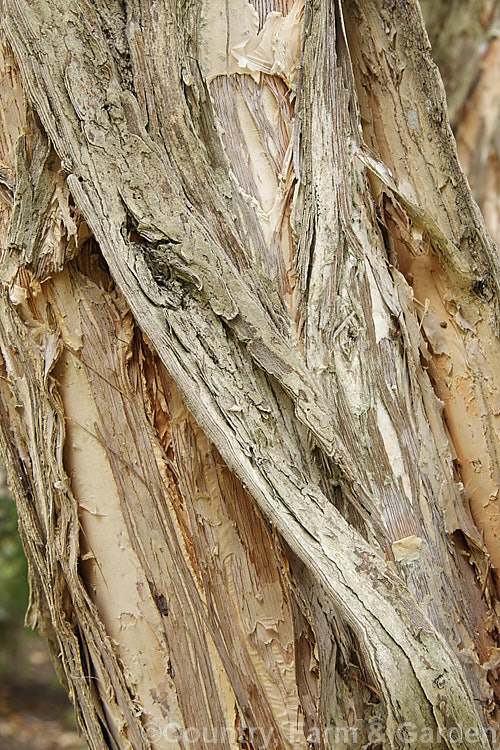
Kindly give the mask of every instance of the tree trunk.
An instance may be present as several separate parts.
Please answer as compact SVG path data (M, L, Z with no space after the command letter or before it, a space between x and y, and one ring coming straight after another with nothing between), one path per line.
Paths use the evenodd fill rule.
M467 174L473 192L481 208L489 230L498 246L500 239L500 145L498 136L500 119L500 81L497 75L500 57L500 5L493 0L455 0L451 3L436 3L431 0L422 0L422 6L433 48L433 55L439 66L446 86L450 119L456 135L460 160Z
M278 748L486 748L497 745L499 634L499 259L457 159L441 84L416 0L358 0L342 3L295 0L116 1L4 0L2 80L2 295L0 301L1 441L18 507L31 578L29 621L46 635L91 748Z

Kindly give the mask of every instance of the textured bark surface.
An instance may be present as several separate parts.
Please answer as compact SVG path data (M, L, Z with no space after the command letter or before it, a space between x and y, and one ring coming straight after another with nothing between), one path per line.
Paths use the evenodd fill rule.
M498 246L500 242L500 206L499 202L500 168L500 149L498 141L500 114L500 84L498 74L499 59L500 9L498 3L490 0L478 0L448 4L435 3L424 0L422 6L433 48L433 55L440 67L446 88L451 120L456 134L459 154L473 191L484 215L489 230Z
M498 141L498 127L500 123L500 80L497 74L500 48L498 38L500 19L500 8L497 3L484 0L480 2L454 3L452 7L424 1L422 6L433 48L433 55L439 64L446 88L451 119L456 136L460 161L465 170L473 193L480 206L490 233L498 245L500 241L500 204L499 200L500 168ZM447 406L449 424L462 424L464 410L475 420L474 435L483 434L486 440L481 446L454 439L461 465L461 474L468 492L474 517L480 528L484 528L489 547L494 558L500 532L500 518L496 502L484 503L485 492L496 498L498 479L490 469L485 471L484 457L487 452L487 444L498 441L495 435L487 439L487 431L481 430L480 421L487 410L484 406L484 395L478 393L469 408L465 408L463 387L467 379L466 368L462 367L458 384L463 397L457 397L457 389L450 389L443 377L440 394ZM476 368L481 366L473 351L474 345L467 333L464 361L467 365L476 358ZM452 311L459 327L466 332L468 327L467 321L461 319L463 310L456 309ZM474 389L467 388L471 396ZM471 406L474 400L478 407Z
M439 79L416 3L360 0L346 4L215 0L200 4L131 0L124 3L4 0L4 25L16 63L5 42L1 99L11 113L2 128L2 291L0 318L2 440L18 502L32 579L31 622L38 622L51 642L91 748L210 747L303 748L365 747L422 747L422 736L403 740L402 723L433 733L433 747L487 747L497 719L498 621L498 372L499 259L459 165Z

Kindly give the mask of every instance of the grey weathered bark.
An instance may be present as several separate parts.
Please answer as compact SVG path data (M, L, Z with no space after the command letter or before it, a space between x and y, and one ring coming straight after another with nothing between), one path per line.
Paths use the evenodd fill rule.
M6 37L2 97L12 108L3 130L3 288L0 316L2 443L19 509L33 587L30 617L48 637L91 748L236 747L423 747L486 747L497 722L498 612L498 487L499 259L457 160L439 75L431 57L419 6L414 1L354 0L350 3L246 0L85 2L5 0L2 9Z
M433 55L439 64L447 91L450 119L456 135L460 159L468 176L472 190L482 210L489 230L498 246L500 242L500 148L498 136L500 120L500 86L497 73L500 55L500 7L497 2L489 0L459 0L451 5L423 0L422 5L433 47Z

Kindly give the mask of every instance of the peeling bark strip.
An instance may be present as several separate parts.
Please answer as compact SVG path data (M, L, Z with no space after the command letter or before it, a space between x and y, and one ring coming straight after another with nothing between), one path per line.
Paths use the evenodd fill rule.
M331 728L359 723L359 745L370 743L370 721L380 720L387 748L403 746L398 727L405 722L442 732L433 747L490 747L485 731L496 719L491 674L495 666L498 603L486 551L468 510L467 488L474 505L492 501L499 468L494 376L498 371L498 258L460 170L445 114L443 94L416 3L363 0L341 4L233 0L192 5L167 1L88 2L5 0L5 25L34 114L17 144L15 181L7 168L2 184L14 203L4 257L0 344L6 376L1 382L3 450L15 453L11 468L32 567L33 612L46 621L92 748L185 747L182 730L196 729L199 749L211 746L203 731L233 726L249 749L264 748L270 730L277 748L335 747ZM478 489L454 461L471 461L470 443L485 456L484 481ZM445 335L433 317L452 302L468 325ZM179 738L152 736L150 720L179 723ZM480 419L459 423L460 397L480 404ZM454 401L443 414L438 381L445 372ZM498 539L485 536L493 564L500 564ZM453 372L461 364L466 395ZM88 225L114 279L103 267Z
M427 343L421 348L439 397L443 401L446 426L451 433L455 467L467 491L475 521L484 535L489 553L497 569L500 563L498 500L500 435L497 411L498 379L491 374L499 371L496 301L497 293L489 291L488 277L496 284L499 277L494 265L488 270L488 256L497 254L492 245L483 255L481 244L488 241L480 227L481 223L456 158L455 149L447 123L442 121L441 110L429 108L427 99L434 69L425 40L421 41L422 53L406 63L398 90L391 85L406 58L413 23L408 24L406 11L400 18L404 34L395 33L394 20L375 2L351 9L346 18L346 27L353 55L365 139L390 169L396 183L413 192L413 198L426 208L432 200L434 216L441 216L441 225L465 252L464 262L481 271L483 281L475 284L476 291L483 290L485 296L462 293L460 279L447 262L443 263L442 251L427 223L408 212L405 202L389 187L388 180L383 178L374 187L386 227L391 261L398 266L412 286L418 315ZM440 81L435 81L438 101L443 101ZM418 90L425 99L419 101ZM422 153L428 155L423 164Z

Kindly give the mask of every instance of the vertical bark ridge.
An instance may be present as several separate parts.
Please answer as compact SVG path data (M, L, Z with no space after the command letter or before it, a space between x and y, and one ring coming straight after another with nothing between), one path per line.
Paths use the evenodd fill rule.
M392 262L397 263L412 287L418 314L427 344L423 345L423 355L443 406L447 427L451 433L453 455L457 460L456 465L471 502L475 521L484 534L487 547L495 566L499 560L496 500L498 484L498 428L495 403L497 391L492 374L498 366L498 342L496 333L495 302L470 290L464 296L463 287L429 235L427 226L408 214L398 198L375 180L376 200L382 205L381 214L387 229ZM496 277L497 252L474 239L478 220L476 209L464 194L463 181L454 146L447 128L423 128L422 123L429 117L428 106L409 93L408 87L420 77L423 69L431 70L430 54L423 47L420 59L407 66L400 82L399 97L412 105L391 129L380 125L397 110L384 105L390 91L384 84L397 68L404 54L385 8L381 10L374 5L348 12L348 36L357 74L357 84L366 140L391 169L396 182L425 203L421 172L410 166L421 157L414 155L415 143L421 143L422 133L432 133L425 142L425 151L434 156L427 161L435 171L427 171L428 195L439 187L442 204L434 209L436 217L454 216L459 200L461 228L453 227L456 245L471 255L477 272L481 269L485 279ZM380 19L376 44L385 51L376 70L368 62L362 29L365 22L374 30L375 17ZM434 155L439 148L442 154L451 152L449 174L437 172L439 157ZM460 185L460 197L453 201L448 195L449 187ZM488 564L482 563L480 575L484 578ZM464 503L457 495L454 504L458 507ZM396 134L389 142L387 133ZM480 333L480 344L475 336L475 332ZM481 404L478 413L474 404Z
M432 47L433 58L438 65L446 87L449 117L454 130L458 128L464 112L464 106L468 106L468 101L481 80L482 75L477 73L486 48L491 44L495 45L494 39L497 33L497 25L500 19L500 10L495 2L488 0L473 0L469 3L462 0L454 0L450 3L433 2L432 0L421 0L421 5Z
M1 224L3 277L12 283L2 286L0 346L3 372L1 386L1 449L21 521L20 529L28 559L30 586L30 602L26 623L39 627L47 640L62 680L74 702L79 725L85 728L92 748L134 746L145 748L132 704L109 638L78 575L79 529L77 506L67 484L62 458L65 435L64 416L58 394L50 375L60 351L52 317L46 320L40 303L41 286L23 264L22 252L32 250L58 256L61 244L51 242L54 236L62 237L64 230L58 199L46 201L47 195L39 194L45 212L41 212L37 247L22 245L9 248L9 237L15 224L11 219L16 209L14 194L15 151L21 150L27 167L33 167L33 191L25 196L28 213L47 154L47 145L42 146L43 158L36 164L39 154L40 132L26 113L26 104L10 49L2 38L1 96L2 102L1 152L3 185L12 193L9 200L2 204ZM111 708L120 717L114 732L108 730L106 711ZM26 215L17 224L27 238L32 227ZM55 174L48 197L56 195L58 180ZM95 691L94 680L102 681L102 698ZM16 273L16 258L20 268ZM127 734L122 732L126 722Z
M445 21L441 23L443 11L439 4L430 5L424 2L423 9L436 60L439 64L453 113L452 122L456 133L458 153L476 199L481 207L488 228L497 244L500 240L498 214L498 150L495 137L499 115L499 88L496 74L499 50L496 28L499 20L499 10L495 3L478 2L466 7L457 2L454 14L446 14ZM478 527L485 530L485 539L494 561L498 559L498 512L494 498L498 484L495 466L484 466L484 457L495 453L496 438L489 414L492 408L489 382L491 365L481 352L481 365L466 334L471 332L462 316L467 317L467 309L459 309L452 300L450 311L462 333L465 360L469 368L485 370L485 382L481 383L476 376L476 388L481 409L483 424L474 428L474 432L483 440L483 450L469 450L465 442L457 441L457 451L460 462L459 470L471 498L472 508ZM456 405L450 419L452 424L458 421L465 389L461 388L462 394L457 394L453 388L450 395L448 382L444 379L446 400ZM462 57L466 49L467 66L456 66L454 62L456 54ZM483 320L478 320L478 325L484 328ZM471 417L478 423L478 413ZM449 309L451 302L445 300ZM462 383L467 382L467 374Z
M500 39L497 36L486 42L487 46L477 66L477 81L464 105L456 130L458 153L475 197L479 204L489 230L497 245L500 245L500 206L498 197L500 192L500 148L498 142L498 130L500 119L500 87L496 73L500 64Z

